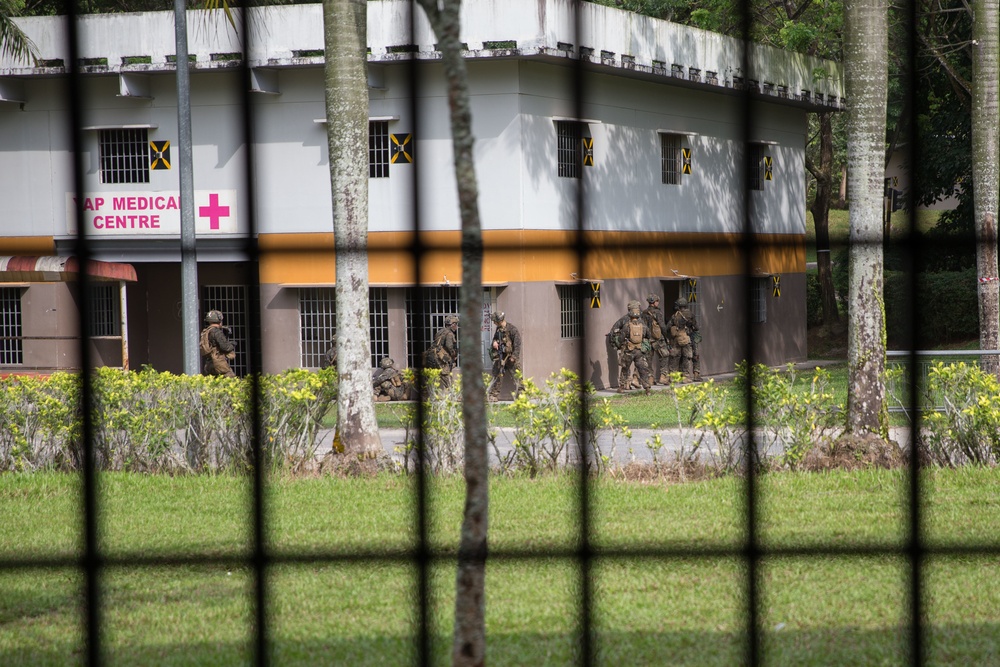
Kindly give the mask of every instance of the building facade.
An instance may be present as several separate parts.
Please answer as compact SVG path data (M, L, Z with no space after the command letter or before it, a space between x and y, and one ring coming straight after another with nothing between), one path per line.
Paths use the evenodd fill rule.
M605 7L562 0L498 0L471 3L462 9L485 246L483 340L490 339L490 311L502 310L524 335L524 373L540 380L564 366L601 388L617 383L617 366L605 335L630 300L658 293L666 311L678 296L692 300L703 330L702 373L727 372L753 348L755 360L775 365L806 358L804 151L809 111L843 108L842 78L837 64L739 42L718 35ZM173 13L81 16L77 70L84 103L74 116L67 101L67 26L60 16L18 20L42 53L37 64L0 61L0 254L19 265L68 257L81 231L105 269L95 269L88 334L98 363L182 371L181 318L180 203L177 157L178 113ZM294 5L253 10L246 49L225 21L189 12L192 145L200 310L223 310L238 342L260 334L265 373L296 367L315 368L334 333L334 248L326 131L324 95L322 5ZM372 363L386 355L412 366L446 314L458 313L460 223L452 162L447 93L433 33L405 0L369 1L369 263ZM71 261L57 275L0 269L0 372L47 371L79 365L72 339L80 335ZM73 118L81 118L83 205L79 206L73 180ZM251 371L245 345L238 345L237 371ZM256 240L257 258L247 256L247 238ZM252 92L244 91L244 61Z

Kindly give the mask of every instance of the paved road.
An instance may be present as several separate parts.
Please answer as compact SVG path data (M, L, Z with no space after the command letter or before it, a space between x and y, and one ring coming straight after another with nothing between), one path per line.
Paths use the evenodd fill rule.
M699 438L703 437L698 452L701 459L709 462L719 453L713 437L696 431L673 429L632 429L630 440L620 434L614 438L608 430L598 434L598 445L602 454L611 457L620 465L633 461L649 463L654 460L654 448L657 461L674 461L678 456L690 454ZM401 463L404 457L405 433L402 429L381 429L380 433L386 453ZM514 432L512 428L498 429L495 448L491 448L490 455L491 464L496 464L511 451ZM891 438L905 448L909 442L909 428L891 428ZM578 449L574 441L563 451L559 460L574 463L578 461ZM318 450L319 455L325 454L331 446L332 434L328 433L324 437ZM660 439L660 446L655 439L658 435Z

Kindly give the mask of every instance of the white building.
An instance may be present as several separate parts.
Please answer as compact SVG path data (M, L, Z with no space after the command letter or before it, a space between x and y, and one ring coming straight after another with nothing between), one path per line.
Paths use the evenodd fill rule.
M590 365L580 374L601 388L617 382L617 370L605 334L631 299L659 293L667 313L677 296L694 297L703 332L702 373L726 372L746 356L750 331L757 360L773 365L805 358L805 181L803 164L808 111L843 108L842 76L836 63L752 45L746 60L737 40L605 7L566 0L476 0L462 8L486 254L483 273L489 308L503 310L525 337L524 372L541 380L560 367L577 368L581 345ZM83 16L78 23L84 218L74 220L73 121L67 98L67 24L61 16L17 20L42 53L35 67L0 59L0 256L0 293L0 372L46 371L78 365L73 265L61 266L82 226L99 260L93 348L101 363L139 365L180 372L182 365L175 53L172 12ZM200 310L222 309L239 340L250 336L249 299L259 299L264 371L316 366L332 332L334 270L331 203L324 117L322 7L317 4L255 9L247 55L252 93L243 93L242 48L229 24L193 10L188 17ZM371 173L369 226L373 364L384 354L411 365L446 313L457 313L459 223L445 86L433 36L419 10L412 37L409 1L368 2ZM426 250L417 266L410 247L418 224ZM249 236L259 243L259 264L246 261ZM251 119L252 151L244 143L246 118Z

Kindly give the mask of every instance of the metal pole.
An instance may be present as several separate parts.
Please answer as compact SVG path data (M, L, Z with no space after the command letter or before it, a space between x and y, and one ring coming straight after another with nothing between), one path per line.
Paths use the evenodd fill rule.
M128 345L129 341L128 332L127 301L127 285L126 281L119 281L120 328L121 332L122 370L129 370L129 358Z
M183 361L184 374L193 375L199 373L200 361L198 346L199 317L198 292L198 277L195 233L190 90L190 79L186 25L186 6L184 0L174 0L178 112L178 136L181 231L181 282Z

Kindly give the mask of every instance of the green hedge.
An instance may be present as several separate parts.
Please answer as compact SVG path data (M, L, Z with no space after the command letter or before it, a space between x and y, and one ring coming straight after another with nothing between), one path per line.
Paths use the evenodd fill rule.
M979 336L977 271L973 268L961 271L922 273L917 276L917 291L920 307L916 333L913 329L910 309L913 285L912 273L903 271L885 271L884 293L886 306L886 325L889 347L901 349L932 346L943 343L974 339ZM835 289L842 300L847 302L848 282L848 252L844 250L835 254L833 275Z
M92 376L90 423L97 467L103 470L194 472L248 469L252 464L253 404L251 379L177 375L152 371L130 372L100 367ZM50 377L10 376L0 381L0 470L30 471L45 468L80 470L83 462L82 438L81 375L57 372ZM336 372L330 369L317 372L290 370L280 374L258 376L263 464L273 469L293 469L314 460L322 420L336 399Z

